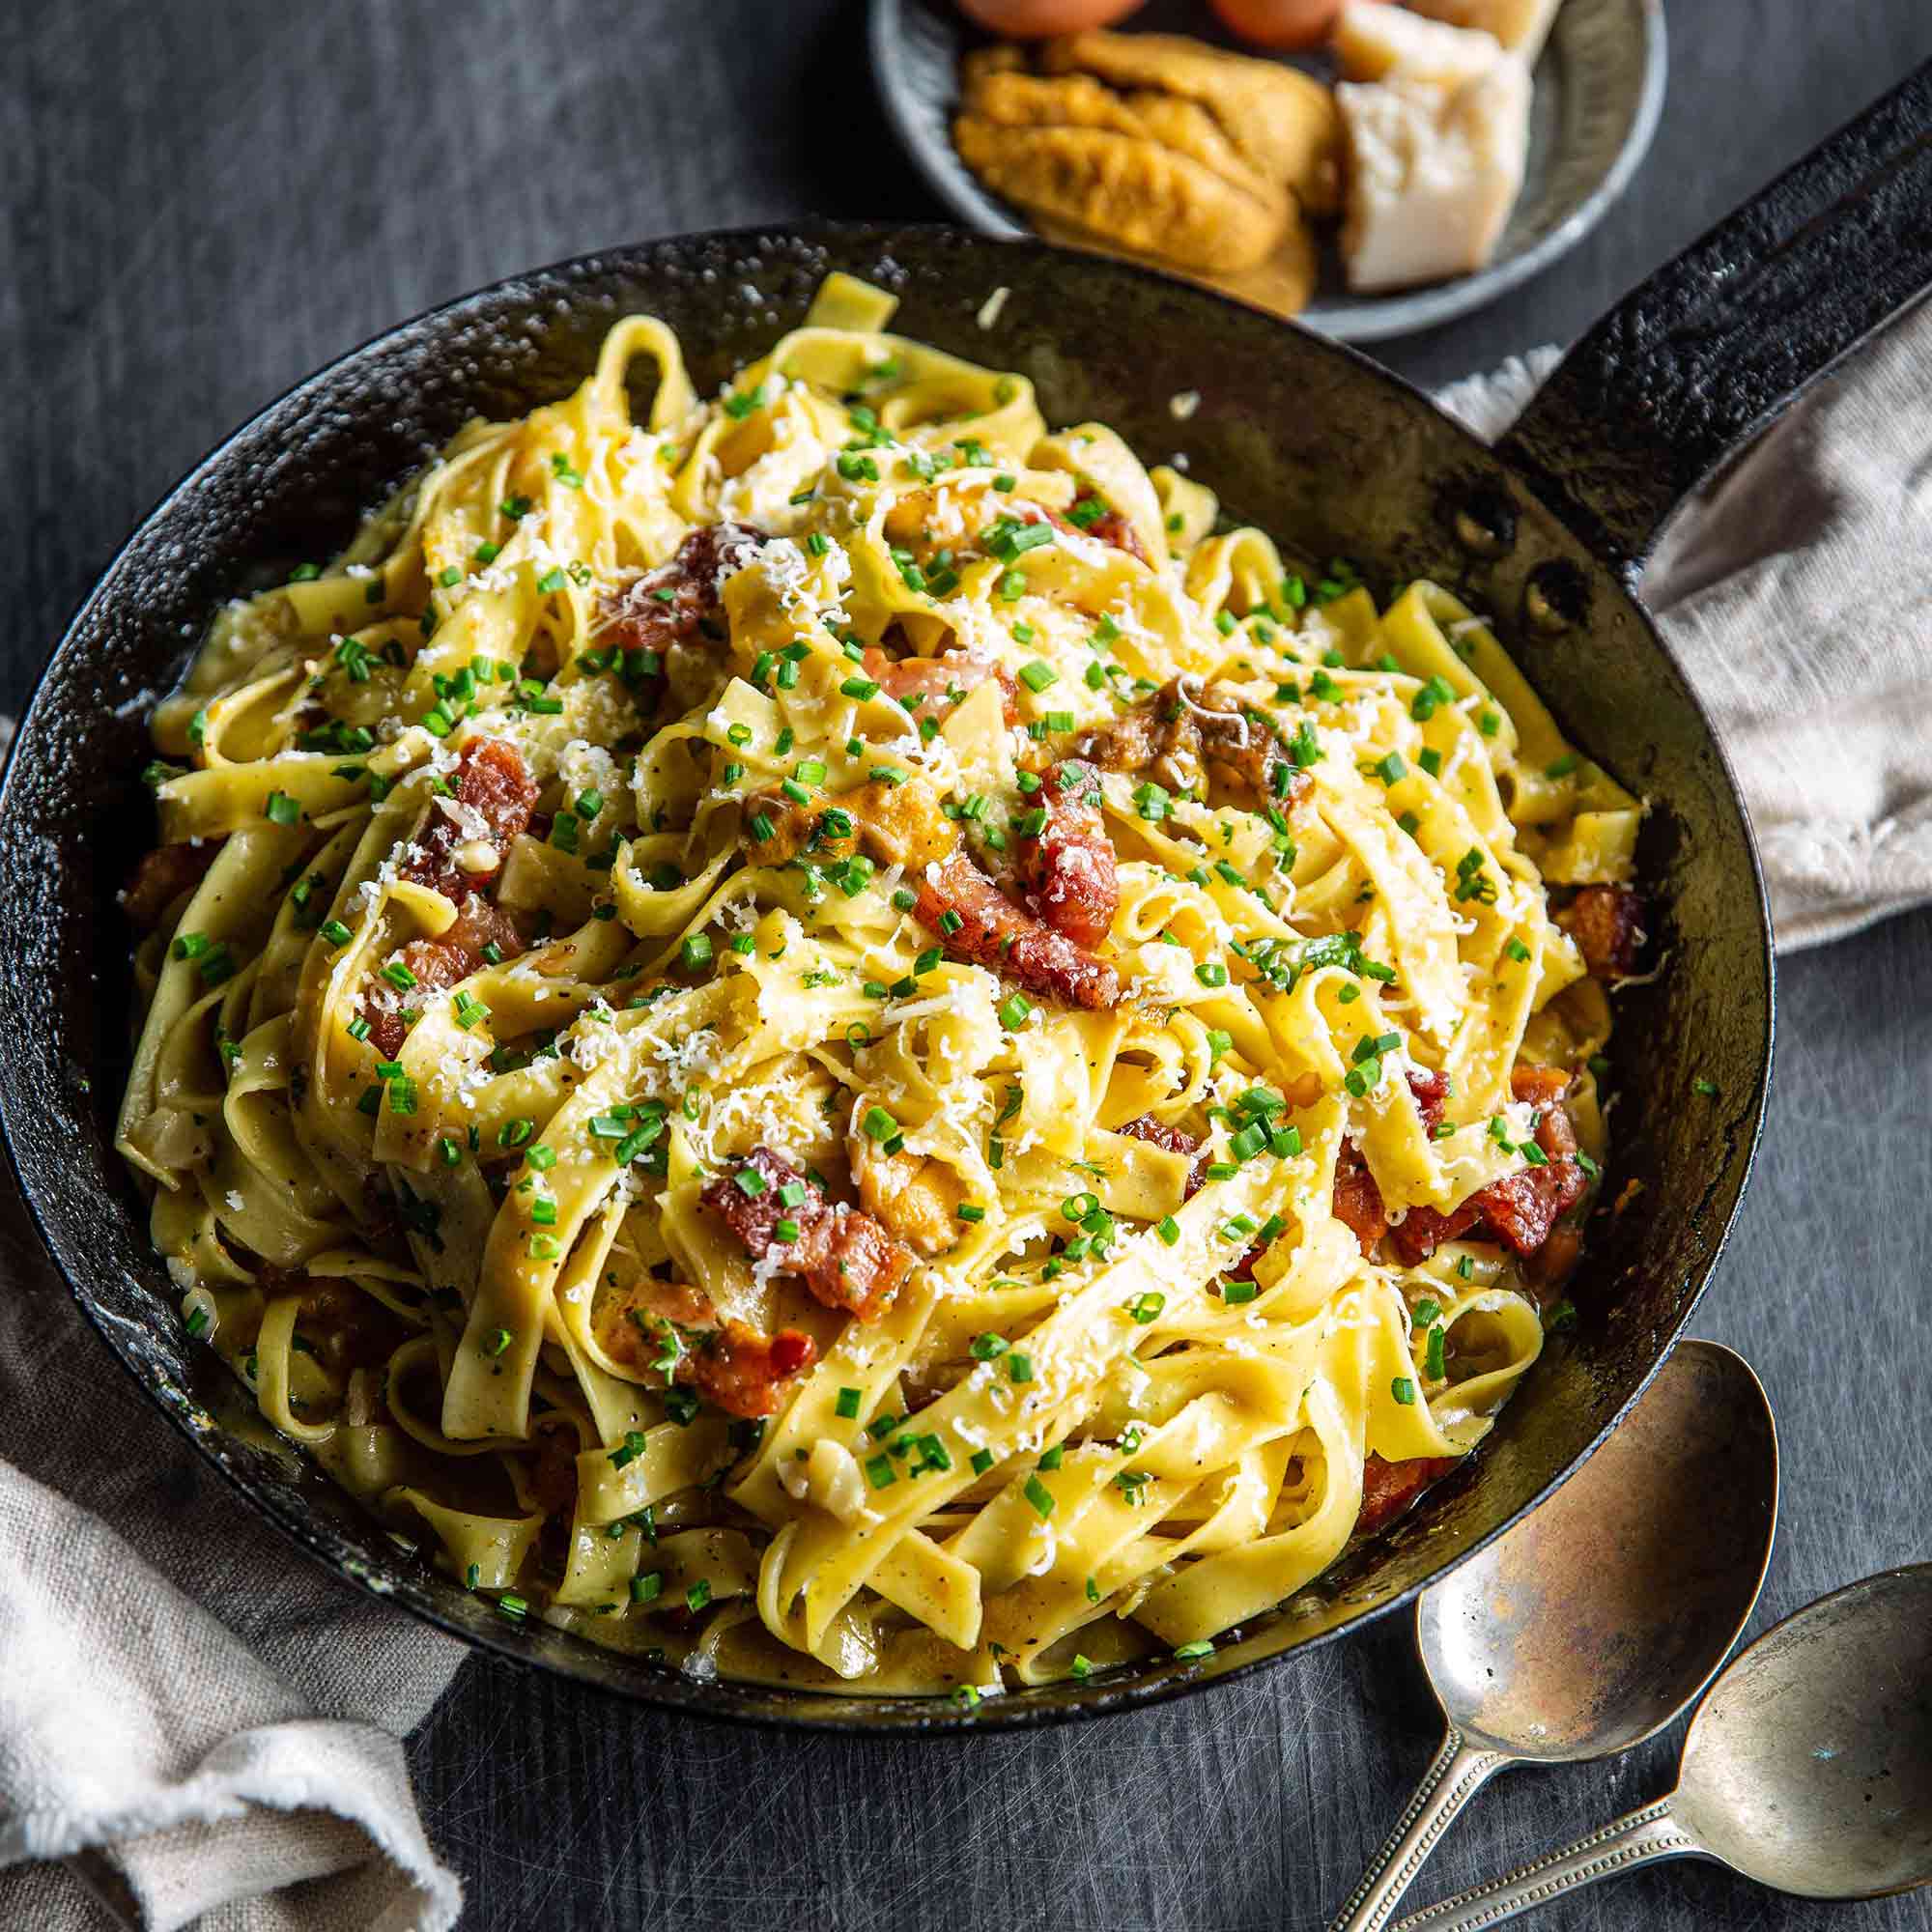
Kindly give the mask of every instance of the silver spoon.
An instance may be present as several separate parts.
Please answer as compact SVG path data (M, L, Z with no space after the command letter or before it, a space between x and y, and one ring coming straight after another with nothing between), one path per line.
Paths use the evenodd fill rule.
M1785 1893L1819 1899L1874 1898L1932 1884L1932 1563L1879 1574L1812 1603L1756 1640L1721 1675L1689 1728L1675 1791L1568 1847L1497 1881L1404 1918L1395 1932L1474 1932L1603 1877L1668 1858L1702 1857Z
M1416 1612L1423 1664L1448 1724L1443 1742L1397 1826L1334 1925L1333 1932L1379 1932L1448 1825L1492 1774L1512 1764L1585 1761L1627 1750L1665 1724L1707 1685L1751 1614L1768 1563L1777 1511L1778 1463L1775 1427L1766 1395L1748 1364L1722 1345L1693 1340L1676 1350L1623 1423L1561 1490L1494 1543L1422 1595Z

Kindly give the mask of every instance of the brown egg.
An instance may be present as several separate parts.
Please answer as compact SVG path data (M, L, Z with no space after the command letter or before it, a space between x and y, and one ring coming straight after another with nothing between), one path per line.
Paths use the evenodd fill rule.
M1231 31L1249 42L1277 50L1300 49L1316 45L1326 38L1341 8L1342 0L1211 0L1215 11Z
M1110 26L1136 10L1145 0L958 0L962 11L979 24L999 35L1016 39L1045 38Z

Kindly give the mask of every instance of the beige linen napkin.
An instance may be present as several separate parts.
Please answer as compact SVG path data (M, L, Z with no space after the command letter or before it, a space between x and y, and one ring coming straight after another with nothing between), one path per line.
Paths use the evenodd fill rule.
M109 1357L51 1268L10 1181L0 1179L0 1927L36 1932L95 1932L125 1923L165 1932L443 1932L455 1923L462 1893L422 1834L399 1739L426 1715L465 1656L464 1647L399 1611L373 1604L301 1557L202 1464Z
M1727 750L1749 810L1767 874L1777 948L1787 952L1841 936L1932 897L1932 303L1919 305L1794 408L1672 521L1644 576L1642 593ZM1558 357L1545 350L1441 392L1441 404L1491 439L1509 426Z

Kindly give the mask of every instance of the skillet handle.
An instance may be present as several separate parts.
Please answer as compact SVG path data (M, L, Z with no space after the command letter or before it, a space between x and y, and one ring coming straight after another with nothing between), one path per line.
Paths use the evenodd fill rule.
M1932 63L1927 64L1638 287L1580 338L1498 449L1540 497L1632 587L1668 512L1728 455L1932 283Z

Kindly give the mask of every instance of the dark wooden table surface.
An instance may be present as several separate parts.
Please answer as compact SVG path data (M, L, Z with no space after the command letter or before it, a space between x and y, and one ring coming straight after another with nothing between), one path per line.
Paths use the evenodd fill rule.
M219 434L310 368L412 311L529 265L664 232L822 214L932 213L882 127L852 0L588 0L267 4L252 0L16 0L0 63L0 448L12 476L0 704L16 707L64 619L147 505ZM735 1928L1314 1928L1348 1891L1435 1743L1406 1624L1396 1621L1260 1676L1149 1714L1020 1738L918 1745L764 1735L673 1722L478 1660L411 1744L431 1833L469 1881L475 1932L728 1923ZM1932 1251L1925 1013L1932 1009L1932 913L1916 914L1782 969L1776 1087L1757 1177L1698 1328L1744 1350L1772 1390L1786 1454L1784 1521L1758 1625L1861 1573L1931 1554L1927 1257ZM1629 195L1572 257L1498 308L1380 353L1416 380L1435 383L1577 331L1607 301L1932 50L1928 0L1682 0L1671 9L1671 89L1657 145ZM1664 1788L1677 1732L1615 1764L1504 1779L1435 1859L1428 1894L1470 1883ZM1924 1898L1831 1910L1769 1899L1713 1867L1679 1865L1596 1889L1543 1914L1550 1928L1926 1927Z

